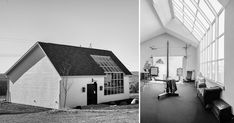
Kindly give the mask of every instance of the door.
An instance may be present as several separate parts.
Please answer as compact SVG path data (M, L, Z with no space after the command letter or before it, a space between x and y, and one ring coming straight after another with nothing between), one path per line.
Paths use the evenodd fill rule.
M93 104L97 104L97 83L96 82L93 84L87 84L87 105Z

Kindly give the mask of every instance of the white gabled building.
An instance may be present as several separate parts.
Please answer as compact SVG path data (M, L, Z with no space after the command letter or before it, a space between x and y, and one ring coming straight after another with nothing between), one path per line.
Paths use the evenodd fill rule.
M44 107L57 109L65 107L72 107L103 103L105 102L121 100L129 98L129 77L131 74L128 70L111 51L89 48L71 46L49 43L37 42L31 49L6 72L9 79L7 95L7 100L10 102L31 105Z

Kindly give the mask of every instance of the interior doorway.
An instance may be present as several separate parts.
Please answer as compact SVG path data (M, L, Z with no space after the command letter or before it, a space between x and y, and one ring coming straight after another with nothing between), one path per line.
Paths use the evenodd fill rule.
M178 79L177 73L177 69L179 68L183 68L183 60L184 62L183 57L185 56L170 56L169 59L169 76L175 79ZM166 79L167 67L167 57L165 56L159 56L161 57L156 56L158 57L153 57L153 66L155 66L159 68L159 70L158 77L155 78L159 79ZM182 77L181 80L183 79Z

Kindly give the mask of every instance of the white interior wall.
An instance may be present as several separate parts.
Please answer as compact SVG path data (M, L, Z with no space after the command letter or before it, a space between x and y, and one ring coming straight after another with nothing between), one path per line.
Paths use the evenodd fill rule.
M225 89L223 92L223 99L229 103L232 107L233 109L234 107L234 68L232 67L234 63L234 58L233 54L234 50L234 37L233 33L234 31L234 23L233 25L234 19L234 13L233 15L234 9L234 1L232 0L230 0L229 5L228 3L225 9L225 21L224 44L225 49L224 52L224 73L224 81Z
M170 49L169 53L170 53L171 56L185 56L185 50L186 49L182 48L186 46L186 43L183 41L169 34L165 33L166 34L159 35L159 36L147 41L141 43L141 53L140 55L141 59L140 63L141 67L141 73L143 70L143 68L146 61L150 61L151 60L150 57L153 56L166 56L166 46L167 48L166 42L169 41ZM197 72L197 48L190 46L188 49L188 55L187 64L186 66L187 70L196 70ZM149 47L151 47L160 48L156 50L153 50Z

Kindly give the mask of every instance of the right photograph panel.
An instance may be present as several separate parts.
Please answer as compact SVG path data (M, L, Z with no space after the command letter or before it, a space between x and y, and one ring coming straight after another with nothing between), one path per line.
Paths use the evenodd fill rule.
M230 123L234 122L232 109L234 105L234 83L232 82L234 78L233 65L234 59L231 55L234 50L234 36L232 33L234 29L233 24L234 16L232 13L234 10L234 1L228 0L140 0L140 75L141 84L140 85L140 119L141 123L202 123Z

